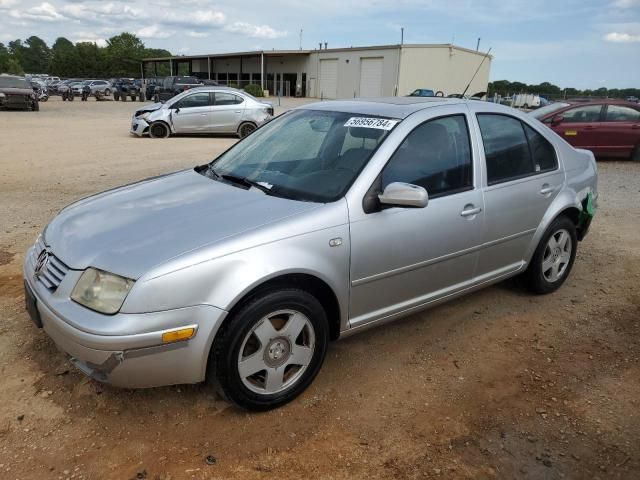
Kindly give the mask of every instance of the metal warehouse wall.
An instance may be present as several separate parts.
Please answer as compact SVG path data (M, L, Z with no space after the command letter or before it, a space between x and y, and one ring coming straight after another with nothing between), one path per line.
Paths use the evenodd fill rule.
M441 46L404 46L402 49L400 64L399 88L398 95L402 96L410 93L417 88L428 88L435 91L442 90L445 95L457 93L462 93L482 60L484 55L457 47ZM487 57L466 94L471 94L487 90L491 63L491 58Z
M398 56L399 50L396 46L391 48L363 48L344 50L323 50L310 53L306 69L308 81L307 89L310 96L329 98L347 98L360 97L362 59L381 59L382 63L381 80L381 91L379 96L394 96L398 71ZM321 83L321 75L324 62L329 63L335 60L336 76L336 87L334 91L324 92Z

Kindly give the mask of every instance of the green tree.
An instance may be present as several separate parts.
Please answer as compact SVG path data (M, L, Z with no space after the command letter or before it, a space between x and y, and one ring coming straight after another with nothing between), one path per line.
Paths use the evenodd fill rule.
M109 69L112 76L121 77L139 77L141 73L140 68L141 61L144 56L145 50L144 44L138 37L133 34L124 32L107 40L106 54L105 58L108 62L110 67Z
M45 42L40 38L36 36L30 36L21 47L19 59L22 66L26 72L33 73L48 73L49 65L51 58L51 51Z
M64 37L58 37L52 47L52 55L49 72L49 74L66 77L72 77L77 76L78 64L78 59L74 44Z

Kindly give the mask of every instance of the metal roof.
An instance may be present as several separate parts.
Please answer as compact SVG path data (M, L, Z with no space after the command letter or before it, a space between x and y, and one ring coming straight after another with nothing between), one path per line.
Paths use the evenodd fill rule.
M183 60L248 56L258 56L262 55L269 56L298 55L308 55L312 53L325 53L348 51L373 50L408 48L450 48L486 57L486 53L464 48L451 44L392 44L390 45L356 46L324 49L298 50L261 50L237 52L215 53L198 55L178 56L144 58L143 61L158 61ZM494 57L489 54L491 60Z

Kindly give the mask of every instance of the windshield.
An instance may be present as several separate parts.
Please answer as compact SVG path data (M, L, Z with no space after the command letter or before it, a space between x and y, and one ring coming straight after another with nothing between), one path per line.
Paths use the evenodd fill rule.
M571 104L560 102L552 103L543 107L539 108L531 113L529 114L538 119L545 117L549 114L561 109L569 106Z
M0 88L14 88L31 89L30 85L29 85L25 79L17 77L4 76L0 76Z
M252 183L268 194L299 200L325 203L337 200L342 197L375 151L399 120L379 117L365 117L351 113L307 110L295 110L281 116L270 122L230 149L209 165L209 173L215 178L222 179L226 176L245 180L245 184Z

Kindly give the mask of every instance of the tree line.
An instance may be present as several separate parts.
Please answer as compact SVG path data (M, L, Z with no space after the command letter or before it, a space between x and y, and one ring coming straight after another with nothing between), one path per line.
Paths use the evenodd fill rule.
M26 73L37 74L46 74L68 78L100 78L123 77L141 77L141 60L146 57L164 57L172 55L167 50L146 48L143 42L133 34L124 32L108 39L104 48L93 42L72 42L66 38L60 36L50 48L44 40L36 36L32 36L23 41L19 39L10 42L6 45L0 42L0 73L22 75Z
M524 93L538 94L544 97L555 100L564 98L585 97L594 97L625 98L631 96L640 97L640 88L608 89L604 87L596 89L590 89L582 90L574 88L562 88L548 82L544 82L539 84L528 84L520 82L511 82L507 80L501 80L488 83L488 95L492 96L496 93L503 96Z

